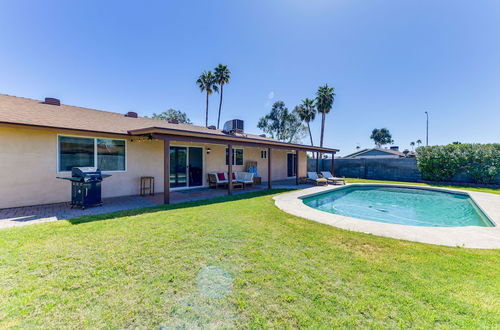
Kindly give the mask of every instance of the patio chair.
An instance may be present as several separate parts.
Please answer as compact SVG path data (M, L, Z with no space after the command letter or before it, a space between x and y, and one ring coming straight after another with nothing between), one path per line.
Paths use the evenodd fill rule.
M246 172L236 172L235 177L235 181L243 184L244 188L245 187L248 185L252 185L253 183L253 181L254 173Z
M327 185L328 183L328 181L324 178L320 178L316 172L307 172L307 180L308 182L312 182L318 185L322 184L323 185Z
M329 171L322 171L321 174L328 182L333 184L340 183L346 184L346 182L345 178L334 177Z
M223 187L227 186L228 182L227 174L224 172L220 172L218 173L214 172L212 173L208 173L209 183L209 187L212 188L217 188L217 187L222 185Z

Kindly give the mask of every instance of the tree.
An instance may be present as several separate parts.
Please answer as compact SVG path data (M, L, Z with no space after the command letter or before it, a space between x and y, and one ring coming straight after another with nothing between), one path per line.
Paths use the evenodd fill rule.
M216 81L220 88L220 99L218 115L217 124L217 129L219 129L221 113L222 102L223 98L223 86L228 83L229 83L231 77L230 76L231 72L226 65L219 64L214 70L215 77Z
M305 128L302 123L296 111L289 112L283 101L276 101L273 105L269 114L259 119L257 127L274 138L286 142L296 142L300 140Z
M306 123L310 138L311 146L313 146L313 139L312 134L310 128L310 121L314 121L316 114L316 110L315 105L313 100L307 98L303 100L302 99L302 104L296 107L295 110L301 120L302 121Z
M322 117L321 129L320 142L320 146L323 147L324 137L324 133L326 114L329 113L333 106L335 94L334 91L334 87L329 87L326 83L324 86L319 87L316 96L316 108L318 113L321 113Z
M419 147L422 143L422 142L419 138L416 142L417 146Z
M412 141L410 144L411 148L412 146L412 152L414 150L415 142Z
M202 73L196 82L201 92L206 92L206 117L205 126L208 126L208 113L209 101L209 97L213 92L217 92L218 90L218 86L217 84L215 75L209 70Z
M153 113L152 118L154 119L165 120L167 121L172 120L176 120L180 123L188 124L192 124L186 113L171 108L159 114Z
M378 148L379 148L384 145L388 144L393 143L392 136L387 128L383 128L379 129L373 129L372 133L370 137L375 143Z

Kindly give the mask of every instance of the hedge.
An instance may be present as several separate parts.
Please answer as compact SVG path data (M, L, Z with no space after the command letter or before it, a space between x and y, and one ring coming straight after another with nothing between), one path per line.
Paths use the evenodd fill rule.
M498 178L500 174L500 144L455 144L440 146L426 146L417 148L417 165L424 178L435 181L449 181L457 174L461 172L467 173L476 183L489 184L497 183Z

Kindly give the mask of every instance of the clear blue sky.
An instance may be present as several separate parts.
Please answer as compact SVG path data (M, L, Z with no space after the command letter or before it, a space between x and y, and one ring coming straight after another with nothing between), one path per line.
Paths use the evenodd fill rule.
M430 144L443 144L453 142L500 142L500 1L424 0L312 0L136 1L0 1L0 93L40 99L46 96L59 97L63 103L118 112L136 111L141 115L149 115L171 107L185 111L196 124L204 124L204 97L194 83L200 73L221 63L229 65L233 79L225 89L223 119L238 118L245 120L247 132L257 132L256 123L270 108L272 101L283 100L291 110L304 97L313 97L318 86L327 83L336 88L336 101L326 123L326 146L340 148L343 154L355 151L355 146L372 147L369 137L372 128L389 127L398 146L408 149L410 142L420 138L425 141L425 109L430 112ZM210 122L215 123L218 97L211 97ZM315 142L319 142L320 120L313 123Z

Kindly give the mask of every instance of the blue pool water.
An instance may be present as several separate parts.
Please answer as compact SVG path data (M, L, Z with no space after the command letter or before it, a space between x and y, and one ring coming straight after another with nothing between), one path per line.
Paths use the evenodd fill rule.
M475 226L492 227L493 225L485 214L481 211L470 197L464 194L452 193L414 188L393 187L385 186L349 186L337 190L314 196L304 198L303 202L307 205L319 210L345 216L387 223L420 226L448 227Z

